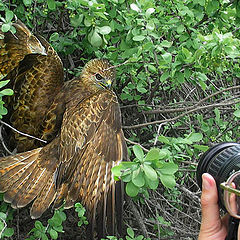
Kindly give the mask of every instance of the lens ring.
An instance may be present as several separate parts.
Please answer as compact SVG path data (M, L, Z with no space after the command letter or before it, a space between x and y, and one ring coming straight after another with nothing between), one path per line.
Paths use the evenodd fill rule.
M231 143L225 142L227 143L222 143L218 144L211 148L201 156L197 169L197 181L201 189L202 181L201 177L203 173L207 173L211 174L214 178L218 189L218 194L219 204L225 211L223 191L220 187L221 183L226 181L231 174L236 171L240 169L239 163L240 155L240 143Z
M201 189L202 187L202 174L208 172L209 168L209 167L214 160L215 159L213 158L225 149L233 146L240 145L240 144L231 142L223 142L225 143L221 143L217 144L204 153L200 158L197 168L196 175L198 184Z
M240 211L239 213L240 203L239 205L237 201L240 199L235 199L240 197L236 195L230 191L231 187L232 189L234 184L236 187L236 183L234 183L234 181L235 179L240 177L240 171L237 171L230 176L226 182L226 186L227 186L230 188L229 191L225 189L224 192L224 204L226 208L226 209L231 216L235 218L240 219Z

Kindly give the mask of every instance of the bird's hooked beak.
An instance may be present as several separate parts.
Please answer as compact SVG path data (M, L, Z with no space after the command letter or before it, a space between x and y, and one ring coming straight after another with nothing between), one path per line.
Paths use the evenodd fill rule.
M112 83L113 82L109 79L107 79L106 82L105 86L106 84L106 88L111 89Z

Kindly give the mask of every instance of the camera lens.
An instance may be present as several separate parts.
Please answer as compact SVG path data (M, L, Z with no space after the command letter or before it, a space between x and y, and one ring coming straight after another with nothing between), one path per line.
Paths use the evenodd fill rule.
M240 170L240 143L220 143L211 148L206 152L202 155L199 161L196 174L197 174L197 183L201 189L202 183L202 179L201 177L203 173L207 173L211 174L214 178L216 182L218 190L219 199L219 203L222 208L226 210L225 205L224 207L223 191L220 187L220 183L226 182L230 175ZM240 182L234 183L240 187Z

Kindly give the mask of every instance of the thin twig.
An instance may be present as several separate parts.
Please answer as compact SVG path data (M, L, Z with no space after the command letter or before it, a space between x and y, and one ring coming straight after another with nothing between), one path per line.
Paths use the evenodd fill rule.
M165 109L157 109L148 111L144 111L141 113L148 114L165 113L176 112L180 112L193 109L200 105L204 102L213 97L224 92L240 88L240 85L236 85L238 86L234 86L226 88L222 90L220 90L202 99L192 106L179 108Z
M125 139L126 141L134 145L137 145L141 147L145 152L149 152L149 150L145 148L140 144L136 142L130 140L126 138Z
M44 143L47 143L47 141L41 139L36 137L22 132L13 127L5 122L1 120L0 119L0 123L1 123L6 126L10 128L14 131L24 136L35 139Z
M1 125L0 128L0 140L4 149L9 155L13 155L14 153L15 152L11 152L7 147L4 141L2 134L2 129L3 125Z
M197 107L188 111L185 112L173 118L161 120L159 120L151 122L144 123L131 126L123 126L124 129L133 129L137 128L144 127L151 125L160 124L175 121L182 117L194 112L201 110L213 108L218 107L230 105L233 105L240 102L240 100L236 101L232 101L227 103L228 102L222 103L212 104L210 105Z
M127 202L128 202L131 208L136 220L137 220L138 224L141 229L144 236L144 237L148 238L149 236L148 232L141 216L138 210L134 204L132 200L133 199L127 198Z

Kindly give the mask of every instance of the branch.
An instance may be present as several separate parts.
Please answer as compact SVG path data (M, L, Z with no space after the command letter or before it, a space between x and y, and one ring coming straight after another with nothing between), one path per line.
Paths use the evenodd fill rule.
M35 139L46 144L48 142L46 141L36 137L22 132L16 129L10 125L1 120L0 119L0 123L1 123L6 126L10 128L14 131L24 136Z
M222 103L212 104L210 105L197 107L188 111L185 112L173 118L167 119L144 123L131 126L123 126L123 129L133 129L137 128L144 127L151 125L157 124L161 124L169 122L175 121L184 116L197 111L207 109L218 107L232 105L240 102L240 100L236 101L232 101L227 103Z
M162 110L164 109L159 109L148 111L144 111L141 113L148 114L164 113L177 112L181 112L185 110L190 110L195 108L200 105L204 102L213 97L224 92L240 88L240 85L236 85L238 86L234 86L226 88L222 90L216 92L204 98L199 101L194 105L189 107L175 108L177 109L171 108L173 109L168 109Z
M125 137L126 142L128 142L134 145L137 145L141 147L145 152L149 152L149 150L145 148L140 144L136 142L130 140L126 138Z

